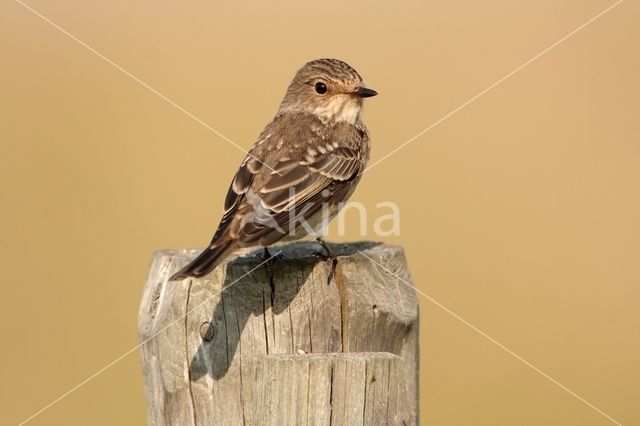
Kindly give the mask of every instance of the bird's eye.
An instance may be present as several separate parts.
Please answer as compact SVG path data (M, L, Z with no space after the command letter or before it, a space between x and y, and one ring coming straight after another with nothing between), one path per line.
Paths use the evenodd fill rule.
M327 91L328 90L326 85L325 84L321 82L317 82L315 85L315 91L319 94L325 94Z

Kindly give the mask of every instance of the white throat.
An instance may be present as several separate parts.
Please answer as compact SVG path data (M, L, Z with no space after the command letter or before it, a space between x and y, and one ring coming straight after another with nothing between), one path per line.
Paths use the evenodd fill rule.
M314 114L325 120L337 123L338 122L344 122L355 125L358 120L359 114L361 110L361 102L350 97L344 98L340 96L337 96L326 104L321 106L316 107L313 111Z

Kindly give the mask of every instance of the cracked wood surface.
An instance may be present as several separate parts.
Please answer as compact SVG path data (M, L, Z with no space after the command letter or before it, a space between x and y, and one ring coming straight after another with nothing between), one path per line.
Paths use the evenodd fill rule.
M317 258L318 245L314 243L295 243L271 249L272 253L283 252L270 269L260 265L262 258L253 254L236 258L203 278L167 283L168 278L196 254L196 251L161 250L154 255L139 314L139 333L142 344L142 361L149 425L417 425L418 377L418 306L415 290L359 253L361 251L407 282L412 282L402 248L370 243L330 245L339 257L335 275L329 284L326 263Z

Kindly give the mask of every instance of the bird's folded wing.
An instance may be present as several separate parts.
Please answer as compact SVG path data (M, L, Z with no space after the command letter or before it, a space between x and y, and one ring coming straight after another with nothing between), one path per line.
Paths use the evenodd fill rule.
M298 160L286 159L278 162L272 171L262 166L250 181L244 172L239 172L231 189L236 194L245 194L242 204L252 207L244 209L239 205L238 216L244 210L244 217L234 233L242 245L250 245L255 244L268 245L280 239L294 229L288 229L316 215L322 208L337 204L344 199L353 179L359 172L360 163L357 152L347 148L341 148L330 152ZM228 199L227 207L232 208L237 203L236 196L232 195Z
M299 207L324 190L335 181L340 182L348 181L358 173L360 163L357 154L352 150L344 148L338 151L327 153L318 157L308 157L302 160L292 160L280 161L274 170L267 174L261 179L257 179L253 189L260 197L263 207L267 208L276 213L291 209L295 207Z
M245 160L234 177L228 190L225 198L224 207L224 213L219 225L210 243L210 247L217 246L234 220L238 218L237 213L243 202L245 195L251 184L255 176ZM247 159L252 158L248 155Z

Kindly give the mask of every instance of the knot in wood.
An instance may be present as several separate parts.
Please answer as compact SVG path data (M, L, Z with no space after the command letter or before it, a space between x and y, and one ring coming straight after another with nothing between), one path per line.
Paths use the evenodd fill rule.
M209 341L213 339L214 333L214 329L213 325L209 322L203 322L200 326L200 330L199 330L201 338L205 341Z

